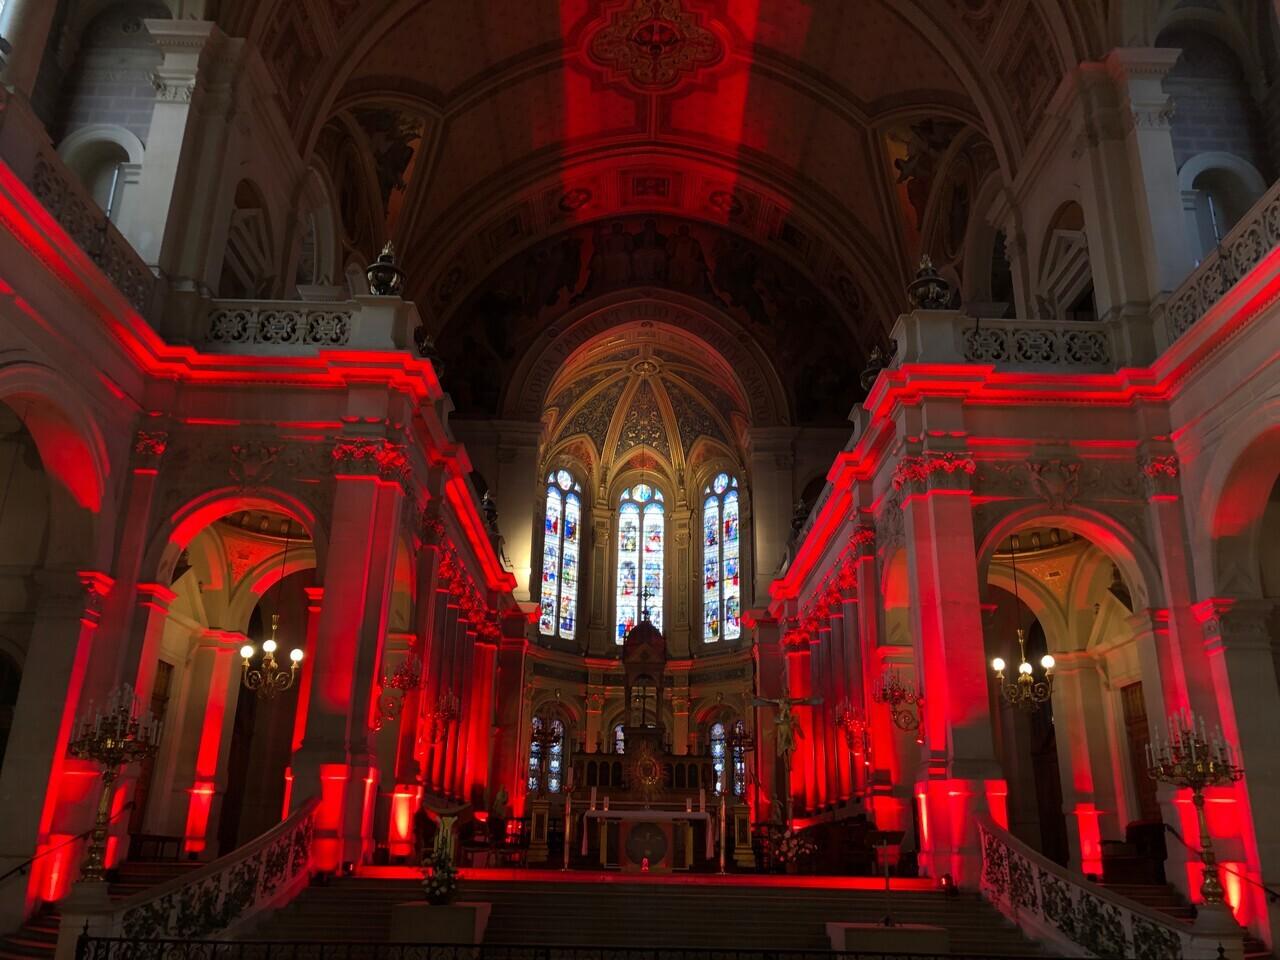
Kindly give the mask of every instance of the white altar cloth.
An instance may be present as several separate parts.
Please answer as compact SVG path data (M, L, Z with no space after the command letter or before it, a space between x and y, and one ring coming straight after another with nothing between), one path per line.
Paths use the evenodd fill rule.
M707 826L705 832L705 855L708 860L714 857L714 838L711 826L711 814L707 812L676 810L615 809L611 810L595 809L584 812L584 828L582 832L581 853L584 857L588 852L588 836L587 821L593 819L643 821L649 822L682 821L705 821Z

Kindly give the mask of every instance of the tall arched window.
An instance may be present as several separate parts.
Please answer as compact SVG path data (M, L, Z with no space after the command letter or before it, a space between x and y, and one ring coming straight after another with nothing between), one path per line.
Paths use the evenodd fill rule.
M724 791L726 768L726 733L724 723L717 722L711 726L710 735L710 752L715 775L714 790L716 796L722 795Z
M740 797L745 796L746 778L746 755L745 742L746 730L744 721L740 719L734 723L734 738L732 748L733 774L733 791L735 796Z
M613 729L613 752L620 755L625 754L625 731L624 724L618 722Z
M726 473L719 473L704 491L703 539L704 559L704 642L711 643L722 639L735 640L741 636L740 537L740 501L737 480Z
M542 635L573 639L576 631L576 607L579 581L581 489L567 470L552 472L547 479L544 533L544 553L541 594L540 631Z
M545 779L546 792L559 793L561 789L564 755L565 728L562 721L556 717L550 721L549 736L544 734L544 718L535 715L532 722L532 731L530 743L528 778L527 782L529 793L540 791ZM546 754L545 768L543 761L543 752L545 748Z
M664 500L662 492L643 483L624 490L620 498L618 530L617 619L616 643L622 644L629 632L647 611L648 618L658 630L662 631L663 597L664 524Z

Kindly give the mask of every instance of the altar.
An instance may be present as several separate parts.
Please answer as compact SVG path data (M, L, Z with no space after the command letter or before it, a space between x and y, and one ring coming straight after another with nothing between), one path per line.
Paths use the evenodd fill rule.
M587 857L592 831L596 830L601 867L616 866L627 872L639 872L647 866L651 872L668 872L674 869L686 869L693 864L694 824L702 824L704 839L704 859L712 859L715 853L711 814L699 811L679 810L613 810L595 809L584 812L580 854Z

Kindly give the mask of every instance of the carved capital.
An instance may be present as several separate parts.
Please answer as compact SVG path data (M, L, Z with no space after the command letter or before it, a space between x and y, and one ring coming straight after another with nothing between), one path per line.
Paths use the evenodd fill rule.
M1176 496L1180 490L1178 480L1180 469L1178 458L1174 455L1148 455L1140 458L1138 462L1144 488L1147 498Z
M164 431L140 431L135 435L134 450L135 457L141 467L153 469L157 467L168 446L169 434Z
M335 474L342 476L375 476L400 483L407 486L410 468L403 446L381 438L344 438L335 443L332 452Z
M935 489L966 490L970 488L970 479L976 470L976 463L973 458L966 455L953 453L931 454L903 457L898 463L893 476L893 484L895 489L911 495Z
M850 537L850 556L854 559L873 556L876 548L876 532L874 526L858 526Z

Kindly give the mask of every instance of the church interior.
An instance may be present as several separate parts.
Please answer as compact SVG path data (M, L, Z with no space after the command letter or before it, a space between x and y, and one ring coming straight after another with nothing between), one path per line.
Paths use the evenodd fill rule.
M326 958L500 960L556 948L565 960L754 960L786 951L877 957L1266 958L1280 928L1280 498L1280 0L0 0L0 958Z

